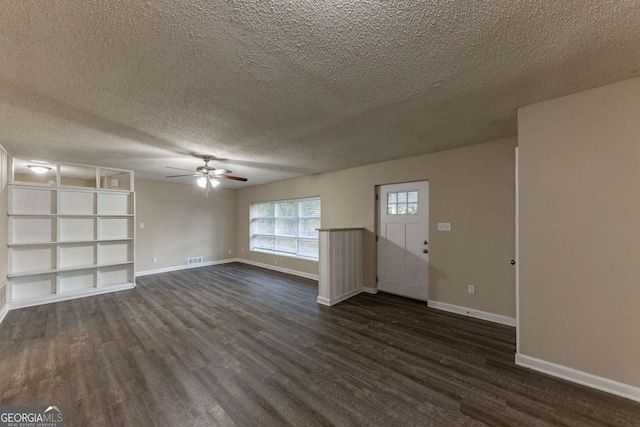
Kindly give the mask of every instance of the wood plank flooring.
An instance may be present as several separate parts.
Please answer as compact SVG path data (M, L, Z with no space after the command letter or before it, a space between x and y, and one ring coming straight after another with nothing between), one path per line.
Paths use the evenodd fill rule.
M640 426L640 404L519 368L514 365L515 329L426 308L425 304L392 296L362 294L331 308L316 305L317 283L240 264L228 264L138 278L138 289L12 311L0 327L0 396L2 405L64 405L67 426L131 425L182 426L329 426L424 426L550 426Z

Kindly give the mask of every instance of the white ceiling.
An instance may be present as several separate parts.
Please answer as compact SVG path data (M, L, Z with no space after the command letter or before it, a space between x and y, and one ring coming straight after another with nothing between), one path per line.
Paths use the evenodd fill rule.
M516 109L520 106L640 75L640 0L393 1L249 0L50 1L6 0L0 2L0 142L12 155L133 169L139 177L158 179L174 173L164 166L194 168L201 163L188 153L210 154L228 160L212 162L250 179L248 183L227 182L233 188L479 143L516 134Z

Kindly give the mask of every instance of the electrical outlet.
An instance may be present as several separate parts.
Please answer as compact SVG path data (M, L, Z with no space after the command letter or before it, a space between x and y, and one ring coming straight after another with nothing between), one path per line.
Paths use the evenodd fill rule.
M145 227L145 223L141 222L139 225L140 230L141 229L144 229Z
M278 263L277 259L275 259L274 262L275 265L279 264Z
M470 284L469 286L468 284L468 293L471 294L475 294L475 285Z
M447 232L451 231L451 223L447 222L438 222L437 225L437 229L438 231Z
M153 257L153 263L157 263L158 262L158 258L157 257Z
M232 251L230 248L228 251L228 254L231 254L232 252Z
M241 253L244 253L244 248L241 248Z

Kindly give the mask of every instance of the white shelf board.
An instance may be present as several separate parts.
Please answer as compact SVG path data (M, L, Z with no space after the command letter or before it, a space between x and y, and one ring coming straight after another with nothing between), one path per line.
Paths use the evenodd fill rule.
M13 301L8 303L11 310L15 309L62 301L114 292L122 290L133 289L135 288L135 282L128 282L120 285L111 285L89 289L82 291L77 291L53 294L29 299Z
M133 261L125 261L123 262L118 262L98 264L81 265L77 266L60 268L42 270L34 271L28 271L16 273L10 273L6 276L9 278L29 276L55 273L69 271L88 269L94 269L99 268L133 264Z
M122 189L112 189L91 187L71 186L59 185L61 186L52 186L47 184L41 183L34 183L16 182L9 184L15 188L24 189L36 189L40 190L45 189L52 191L64 190L81 192L106 193L115 193L122 194L133 193L133 191Z
M118 218L123 217L121 218L133 217L133 214L57 214L58 217L67 218L114 218L112 217Z
M33 183L32 185L20 184L9 184L13 189L44 190L55 192L60 191L65 191L83 193L108 193L120 194L120 195L124 194L129 195L135 192L127 190L109 189L100 189L89 187L63 187L65 186L57 187L53 187L43 184Z
M134 238L106 238L104 239L82 240L54 241L40 242L16 243L8 243L8 247L31 246L60 245L90 243L114 242L125 241L130 241Z
M129 285L133 283L131 281L127 281L127 282L111 284L98 284L96 288L99 289L105 289L115 287L119 287Z
M10 247L14 247L33 246L42 246L51 245L55 245L59 242L46 241L42 241L44 242L36 242L16 243L8 243L7 246Z
M13 186L15 188L44 189L48 189L52 191L56 191L58 187L57 186L53 186L45 183L37 183L33 182L33 183L22 181L15 181L9 185Z
M55 218L59 215L55 214L34 214L28 213L30 214L22 213L8 213L7 215L11 217L28 218Z

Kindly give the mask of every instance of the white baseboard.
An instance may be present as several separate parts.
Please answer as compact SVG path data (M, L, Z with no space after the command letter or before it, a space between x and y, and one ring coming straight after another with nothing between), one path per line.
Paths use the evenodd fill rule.
M7 290L6 285L7 287L7 283L5 280L0 286L0 291L5 292L5 304L1 307L0 308L0 323L1 323L8 312L9 310L7 300L6 302L7 296ZM0 144L0 149L1 151L2 147Z
M581 371L571 368L518 353L515 359L516 365L524 367L566 380L632 400L640 402L640 388Z
M446 303L430 300L428 302L428 306L432 308L454 313L464 315L475 318L505 325L515 327L516 325L516 319L511 317L506 316L482 311Z
M0 325L4 319L9 311L9 307L8 304L5 304L0 311Z
M233 261L268 269L279 272L293 275L313 280L318 280L318 275L302 272L295 270L281 267L273 265L265 264L250 260L242 258L238 258Z
M96 288L81 292L65 295L67 294L54 295L47 297L26 301L19 301L9 302L7 305L10 311L11 310L46 304L55 302L59 302L91 296L105 294L135 288L135 283L129 283L121 285L111 286L100 288Z
M377 294L378 292L377 288L371 287L366 287L366 286L362 288L362 292L372 294Z
M322 305L331 306L343 301L356 295L362 292L362 288L358 288L351 291L338 297L332 299L328 299L320 296L319 295L317 299L317 303Z
M143 276L176 271L209 266L229 263L237 261L236 259L224 259L222 260L218 260L189 265L182 265L162 268L150 270L140 271L135 273L135 277L139 277Z
M327 306L331 306L330 300L326 298L319 296L317 298L317 303L323 305Z

